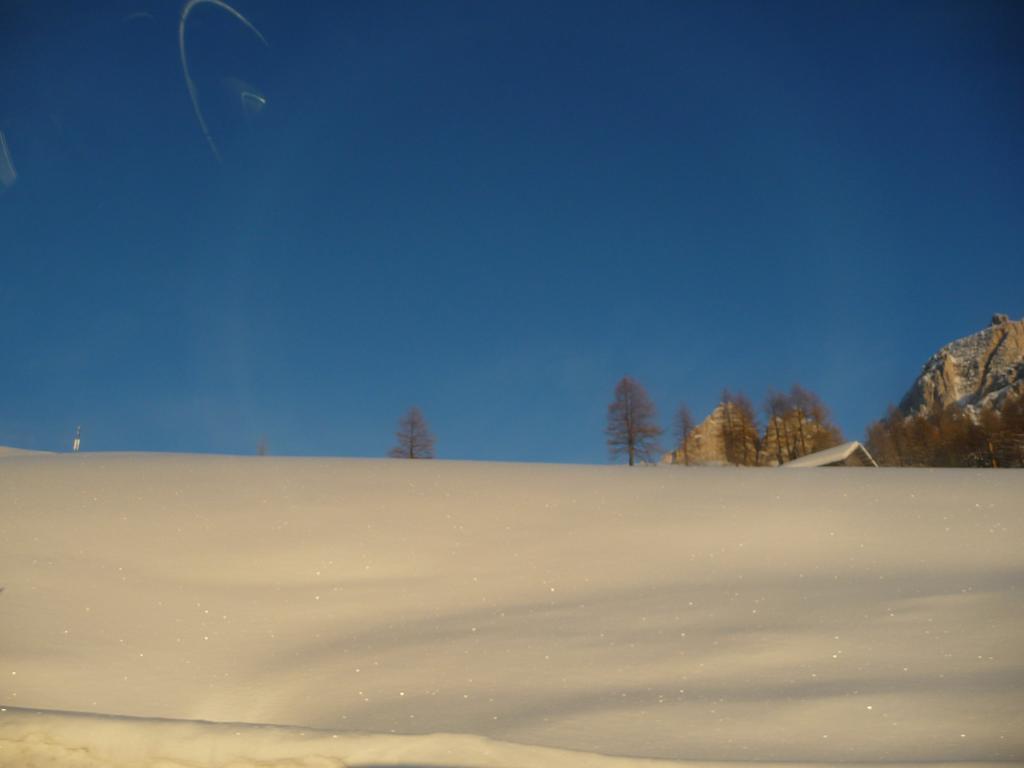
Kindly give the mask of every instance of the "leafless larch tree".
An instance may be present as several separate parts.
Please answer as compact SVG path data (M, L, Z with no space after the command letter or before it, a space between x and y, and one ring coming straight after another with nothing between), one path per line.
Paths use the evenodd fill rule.
M393 458L418 459L434 459L434 445L435 439L418 407L412 406L399 421L398 429L395 434L396 444L388 454Z
M695 428L695 424L689 408L684 404L680 404L676 412L673 424L678 448L673 454L673 463L689 465L689 452L688 441Z
M656 409L643 387L635 380L628 376L621 379L616 386L613 401L608 408L606 434L610 457L615 458L623 455L627 456L629 465L633 466L637 459L650 462L660 451L656 441L663 431L655 424Z

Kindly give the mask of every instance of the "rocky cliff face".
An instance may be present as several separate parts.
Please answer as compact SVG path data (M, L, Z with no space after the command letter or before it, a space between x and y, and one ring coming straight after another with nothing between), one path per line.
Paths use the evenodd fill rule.
M662 457L662 463L668 463L698 465L722 465L729 464L727 441L727 427L731 419L734 426L733 440L742 442L735 444L733 450L735 456L748 456L753 463L757 463L758 451L758 436L753 426L746 430L737 426L741 417L737 408L733 403L720 403L693 431L686 441L685 452L682 446Z
M1008 395L1024 394L1024 320L1010 321L1006 315L996 314L988 327L972 335L953 341L934 354L924 366L920 375L900 403L899 410L905 416L917 415L957 404L974 412L986 407L999 407Z
M684 453L682 446L663 457L663 462L681 464L685 462L692 465L713 464L725 464L725 443L724 439L725 405L720 403L703 422L693 429L687 440Z

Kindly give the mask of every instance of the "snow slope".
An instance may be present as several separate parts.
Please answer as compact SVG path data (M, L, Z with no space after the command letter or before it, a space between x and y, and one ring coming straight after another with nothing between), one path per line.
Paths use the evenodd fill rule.
M3 458L15 456L35 456L52 455L50 452L22 449L5 446L0 445L0 458Z
M190 768L196 766L227 766L245 768L272 765L284 768L340 768L344 766L457 765L502 768L670 768L687 764L664 761L621 758L504 743L469 735L438 734L421 736L339 733L306 728L117 717L56 712L6 709L0 724L0 761L23 768L89 768L154 765L164 768Z
M0 748L0 765L263 765L610 766L622 764L597 755L703 761L835 762L1024 761L1024 608L1020 589L1024 563L1024 471L826 469L796 473L732 468L608 467L136 454L79 454L0 457Z

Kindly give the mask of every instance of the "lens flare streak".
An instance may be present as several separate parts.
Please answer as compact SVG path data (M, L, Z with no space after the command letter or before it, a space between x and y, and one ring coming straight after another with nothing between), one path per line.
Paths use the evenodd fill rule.
M0 130L0 183L5 187L11 187L17 179L17 173L12 162L4 133Z
M193 8L201 4L206 3L219 7L236 18L259 38L266 47L268 43L262 34L245 16L222 0L188 0L183 7L179 23L179 50L184 78L195 113L202 132L211 150L218 161L222 162L222 157L210 132L199 105L198 92L189 72L185 40L185 31L188 17Z

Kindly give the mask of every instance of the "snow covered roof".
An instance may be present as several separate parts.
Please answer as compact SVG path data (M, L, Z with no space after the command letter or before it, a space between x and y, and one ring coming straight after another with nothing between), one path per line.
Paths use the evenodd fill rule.
M804 456L781 465L787 468L799 468L833 466L878 466L864 446L859 441L851 441L833 447Z

